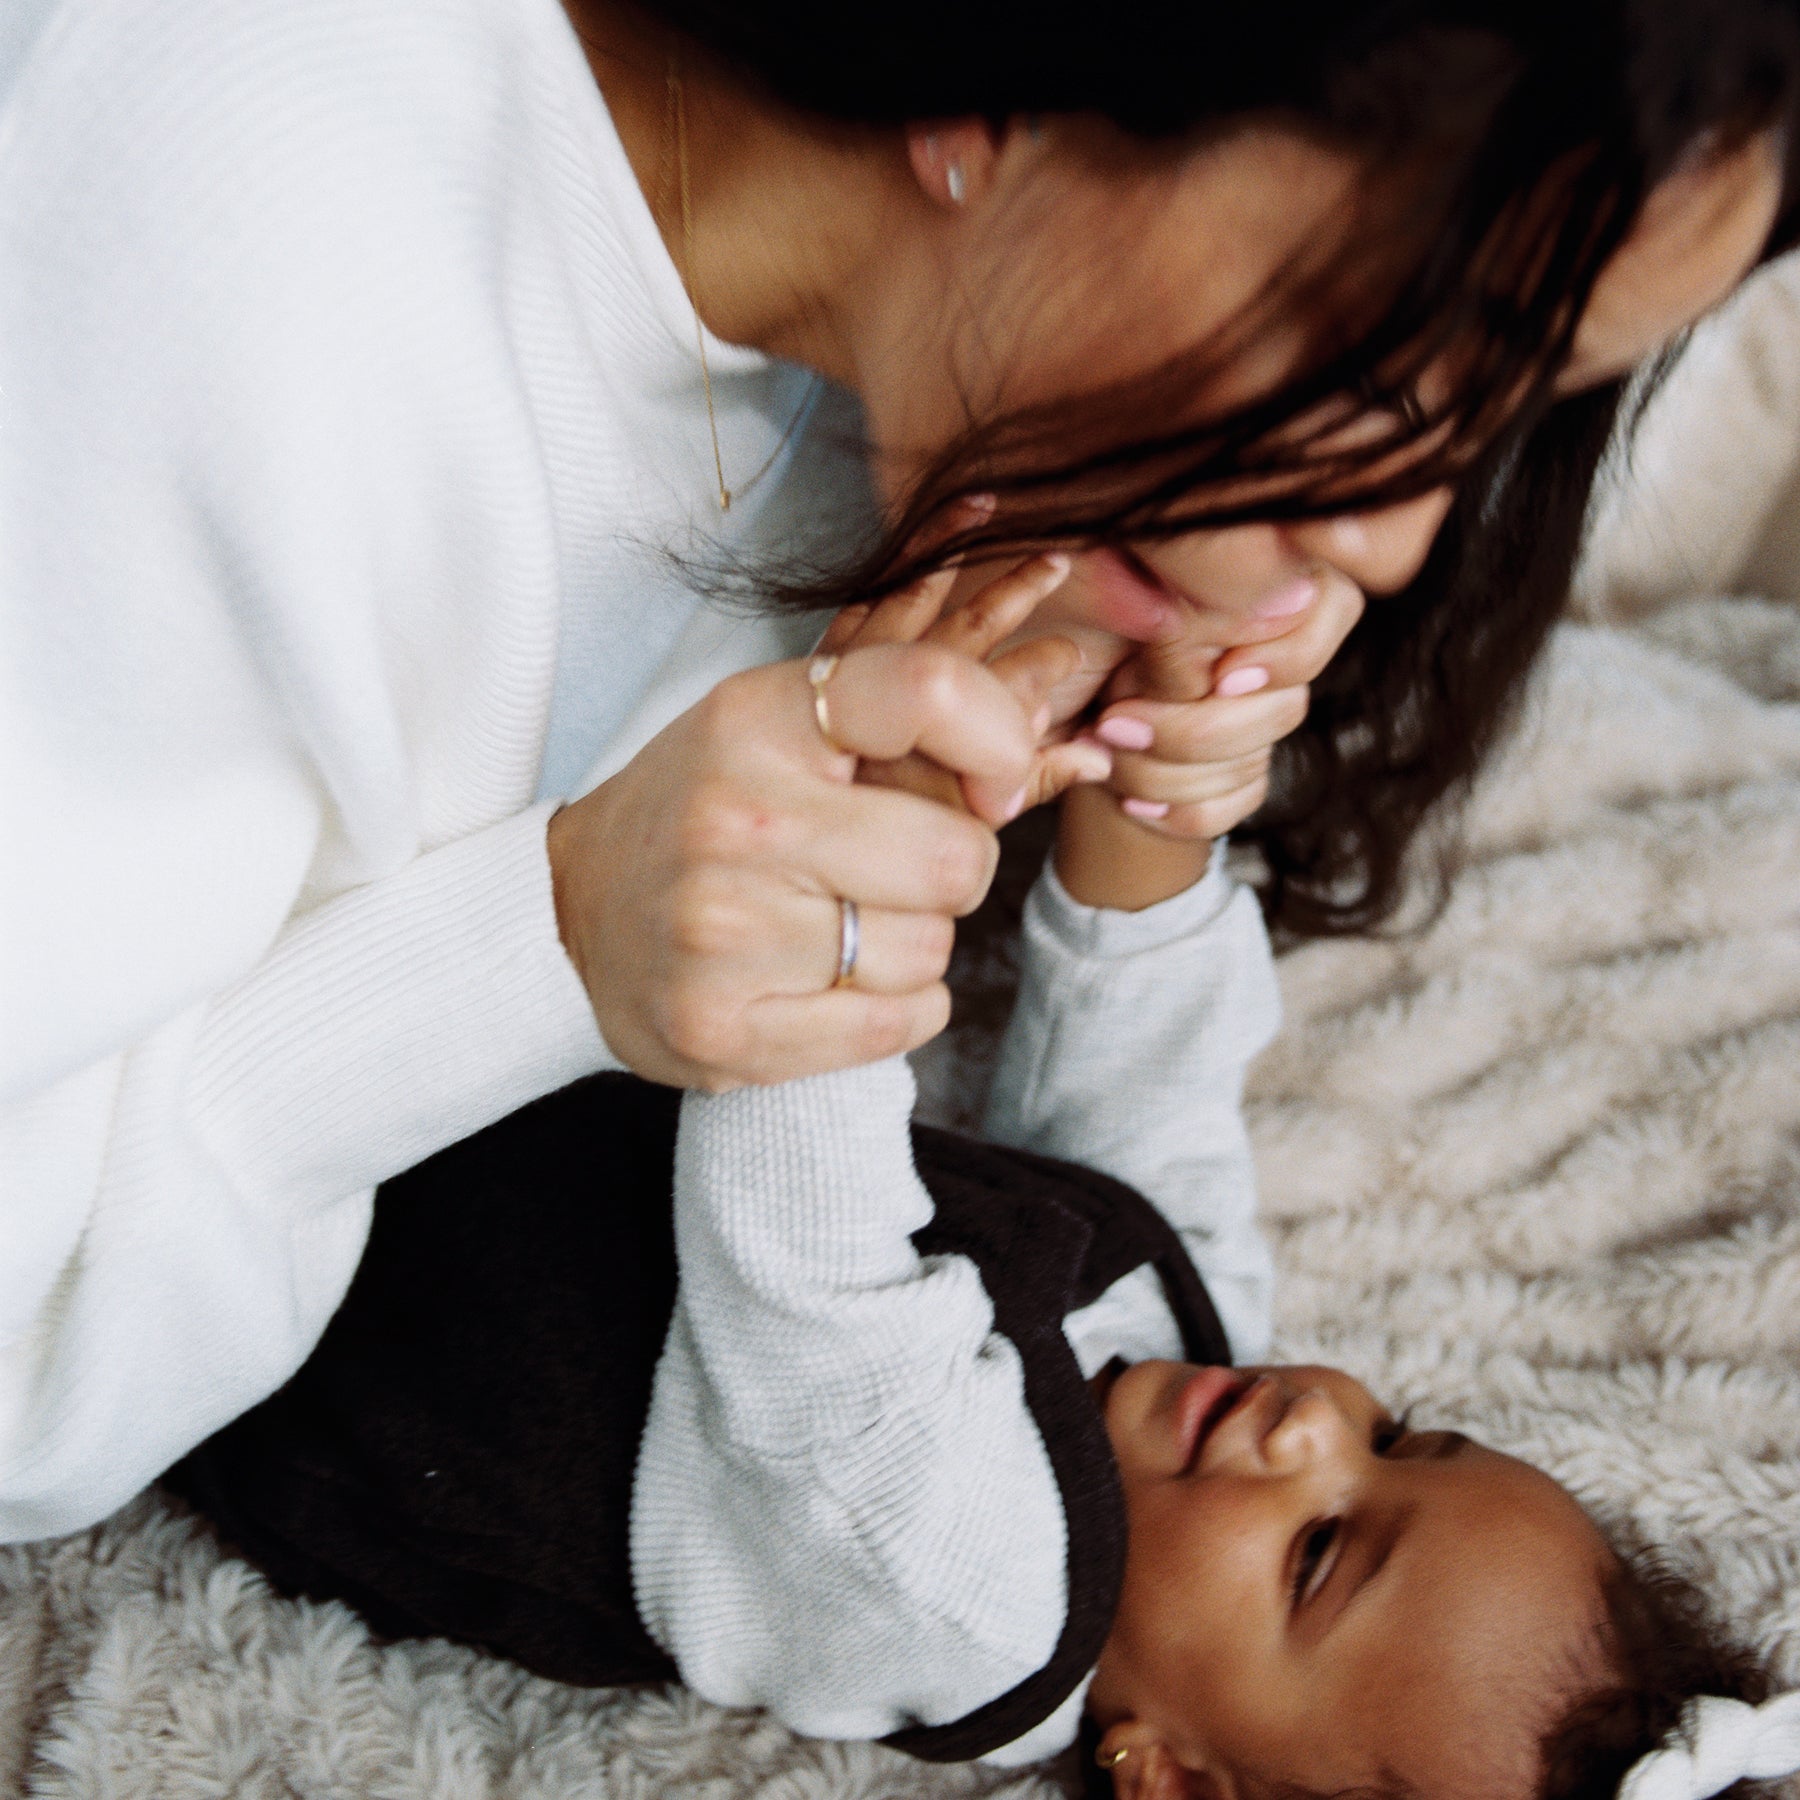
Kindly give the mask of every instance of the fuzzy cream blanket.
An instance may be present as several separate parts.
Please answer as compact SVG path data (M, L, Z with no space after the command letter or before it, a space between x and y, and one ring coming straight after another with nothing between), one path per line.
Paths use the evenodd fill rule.
M1468 859L1446 911L1426 930L1396 941L1313 945L1283 960L1286 1028L1253 1075L1251 1106L1266 1204L1282 1267L1280 1351L1348 1365L1387 1397L1541 1462L1617 1528L1701 1576L1732 1623L1800 1682L1800 624L1781 561L1800 374L1794 270L1780 270L1716 329L1650 423L1638 487L1621 491L1580 597L1590 621L1563 626L1523 729L1471 808ZM0 1555L0 1795L258 1800L287 1795L402 1800L671 1795L794 1800L1062 1794L1055 1772L927 1771L873 1747L802 1743L758 1716L718 1712L682 1693L576 1693L443 1644L377 1646L344 1609L280 1603L193 1524L151 1494L91 1534ZM1724 395L1741 450L1750 415L1769 423L1754 479L1731 484L1729 446L1695 428ZM1779 599L1670 599L1699 571L1726 587L1760 558L1758 585ZM1659 482L1694 503L1685 523L1653 500ZM1683 447L1705 451L1694 489L1683 484Z

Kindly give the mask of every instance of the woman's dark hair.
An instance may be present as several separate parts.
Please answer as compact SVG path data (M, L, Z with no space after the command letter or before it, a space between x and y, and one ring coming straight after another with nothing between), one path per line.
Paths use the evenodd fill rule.
M1403 594L1375 602L1317 687L1309 721L1279 748L1270 803L1239 836L1262 848L1270 922L1294 935L1368 929L1394 907L1406 846L1436 805L1458 794L1505 722L1564 597L1590 489L1619 403L1616 388L1553 404L1550 385L1596 277L1630 231L1648 192L1687 157L1800 116L1800 9L1794 0L1272 0L1217 7L1195 0L1122 0L1104 9L1008 0L922 0L910 6L854 6L828 0L647 0L649 11L746 82L837 129L962 116L1092 115L1113 127L1110 154L1156 157L1262 114L1357 154L1368 171L1343 244L1293 265L1231 328L1142 379L996 418L977 417L913 486L885 531L846 566L771 576L778 598L823 607L890 591L949 557L1140 543L1251 520L1295 520L1399 501L1455 480L1459 499L1427 567ZM1208 383L1277 307L1312 324L1311 348L1278 392L1222 413L1207 411ZM959 500L986 491L1001 503L983 525L955 531ZM1414 386L1428 368L1438 389L1427 399Z

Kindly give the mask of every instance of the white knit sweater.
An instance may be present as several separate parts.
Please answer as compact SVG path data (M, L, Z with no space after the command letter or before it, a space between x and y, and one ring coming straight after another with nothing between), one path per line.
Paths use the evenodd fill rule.
M909 1240L933 1210L909 1155L912 1076L899 1060L785 1085L684 1101L675 1176L680 1289L633 1488L633 1566L640 1611L692 1687L723 1704L767 1706L802 1732L853 1739L961 1717L1044 1666L1067 1610L1064 1512L1010 1342L994 1332L992 1308L973 1263L960 1256L920 1258ZM1255 1223L1251 1157L1239 1106L1244 1069L1275 1028L1277 995L1259 911L1216 865L1189 893L1140 914L1098 912L1075 905L1048 874L1027 906L1023 990L1002 1050L986 1129L993 1138L1092 1164L1141 1188L1176 1226L1214 1298L1240 1361L1267 1349L1271 1267ZM1179 1332L1148 1267L1124 1278L1064 1326L1087 1374L1119 1355L1180 1357ZM1056 1714L993 1758L1014 1763L1050 1754L1074 1738L1086 1684Z
M68 1530L100 1517L299 1365L340 1298L364 1243L374 1183L609 1058L556 932L543 838L547 811L621 731L660 669L680 687L691 599L663 552L719 530L692 314L557 0L8 0L0 9L0 1542ZM758 469L807 392L806 377L718 343L711 351L726 469ZM757 550L779 469L729 519L737 547Z

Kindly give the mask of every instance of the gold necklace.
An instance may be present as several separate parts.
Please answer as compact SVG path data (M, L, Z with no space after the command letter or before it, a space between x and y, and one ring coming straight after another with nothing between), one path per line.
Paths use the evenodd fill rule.
M693 314L721 513L729 511L735 494L725 481L705 333L697 301L693 239L691 193L684 92L677 55L671 51L667 73L667 116L676 144L679 203L683 242L682 278ZM815 376L770 455L754 474L736 490L737 496L746 493L767 475L787 446L810 407L818 383Z

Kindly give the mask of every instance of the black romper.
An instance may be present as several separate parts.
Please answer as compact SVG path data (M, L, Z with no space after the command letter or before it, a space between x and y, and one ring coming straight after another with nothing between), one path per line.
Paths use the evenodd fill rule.
M676 1293L671 1179L680 1094L627 1076L604 1074L547 1097L381 1186L368 1247L346 1297L308 1362L281 1390L202 1445L164 1477L284 1592L344 1600L387 1637L443 1636L481 1646L555 1680L591 1686L674 1679L678 1672L641 1623L631 1596L629 1525L634 1466ZM902 1729L883 1741L929 1761L969 1760L1009 1743L1050 1716L1092 1669L1112 1625L1126 1552L1122 1492L1101 1417L1062 1329L1063 1320L1143 1262L1155 1265L1193 1362L1226 1364L1230 1351L1210 1299L1172 1228L1136 1190L1091 1170L920 1126L913 1129L915 1159L937 1214L913 1239L922 1254L962 1253L972 1259L1023 1366L1024 1391L1061 1493L1067 1524L1069 1614L1045 1667L961 1720Z

